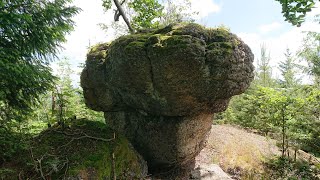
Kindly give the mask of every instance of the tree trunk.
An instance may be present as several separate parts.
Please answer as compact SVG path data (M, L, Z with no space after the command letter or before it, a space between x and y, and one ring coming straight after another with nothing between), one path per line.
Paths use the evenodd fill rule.
M112 180L116 180L117 179L116 176L116 169L115 165L116 167L115 162L116 164L115 159L115 154L113 151L112 156L112 177L113 175Z
M285 133L286 135L285 128L285 118L284 113L284 109L283 107L281 111L282 121L282 157L285 157Z
M54 114L55 108L55 96L53 91L52 90L51 102L52 100L52 104L51 111L52 109L52 114Z
M287 153L287 157L290 158L289 144L289 139L287 135L285 136L286 140L286 148L285 146Z
M112 160L111 164L112 166L112 178L110 179L115 180L117 179L116 172L116 167L115 152L115 147L114 149L115 145L116 140L115 142L115 140L116 136L114 131L113 137L114 141L113 142L113 148L112 152L113 151L111 156Z
M121 5L118 0L113 0L122 17L129 29L130 33L134 33L134 29L132 28L130 23L124 12L124 11L121 6Z

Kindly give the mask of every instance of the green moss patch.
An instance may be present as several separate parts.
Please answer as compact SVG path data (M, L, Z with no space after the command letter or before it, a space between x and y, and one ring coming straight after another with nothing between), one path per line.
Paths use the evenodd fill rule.
M111 57L119 56L119 52L127 51L125 52L127 53L140 55L142 50L149 46L170 47L175 49L179 48L183 49L188 48L190 44L194 45L195 42L197 46L202 46L207 49L208 53L210 57L223 58L232 55L235 49L240 43L237 38L234 34L230 33L228 29L222 27L214 28L207 28L198 24L194 23L179 23L175 24L172 24L160 29L156 30L144 31L140 33L123 36L117 39L110 44L99 44L91 48L88 57L96 57L90 59L105 58L109 58L105 56L108 53ZM109 46L112 48L107 52ZM191 40L193 39L198 39L199 41Z
M80 177L84 179L109 179L113 174L113 167L118 178L130 176L131 180L139 177L143 174L142 161L126 139L122 136L114 135L114 131L107 127L104 123L86 120L82 120L77 120L71 123L65 128L58 126L52 127L42 132L30 142L30 146L29 150L20 153L17 157L16 162L12 162L15 168L11 168L9 174L13 171L23 179L46 178L58 179ZM17 179L19 176L9 176L4 179Z
M107 43L99 43L101 44L97 44L91 47L88 53L87 58L88 60L105 59L107 55L107 50L108 52L109 46L111 44Z

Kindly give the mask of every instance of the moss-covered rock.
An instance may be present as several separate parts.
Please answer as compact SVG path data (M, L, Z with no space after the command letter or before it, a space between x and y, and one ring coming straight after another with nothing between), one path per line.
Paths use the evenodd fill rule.
M67 128L63 129L58 126L52 127L42 132L30 142L30 149L19 154L17 160L13 162L15 168L14 175L5 177L5 179L17 179L19 177L23 179L33 179L45 177L47 179L112 179L114 170L118 179L139 179L146 176L147 170L146 162L142 158L133 148L126 138L120 135L116 134L114 140L114 131L107 127L104 123L85 120L76 120L70 124Z
M97 111L121 111L129 109L139 109L151 114L171 116L183 116L195 114L199 112L208 113L224 111L231 96L242 93L249 85L253 78L253 55L249 47L236 36L224 28L206 28L200 25L192 23L182 23L170 25L162 29L123 36L117 39L105 48L103 44L95 46L90 50L87 57L86 66L81 76L81 81L87 105ZM97 62L95 67L93 62Z
M142 31L138 33L120 37L112 42L107 48L102 48L101 53L97 53L97 47L93 47L87 57L86 66L81 75L81 86L83 87L86 104L94 110L105 112L106 121L116 130L124 134L148 162L150 173L158 173L162 175L168 171L177 171L187 176L195 156L199 153L205 143L205 138L211 127L213 113L224 111L227 107L229 101L232 96L243 93L249 86L253 78L253 55L249 47L235 35L223 28L206 28L200 25L192 23L181 23L172 25L156 30ZM93 66L94 62L102 62Z

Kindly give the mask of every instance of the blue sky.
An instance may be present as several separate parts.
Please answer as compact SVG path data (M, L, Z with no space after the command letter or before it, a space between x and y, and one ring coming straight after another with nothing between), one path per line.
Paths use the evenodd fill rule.
M277 68L277 63L285 58L283 54L288 47L293 53L298 50L301 45L302 40L304 36L303 31L316 31L320 32L320 25L309 20L303 24L300 28L294 27L285 21L281 13L281 7L279 3L274 0L191 0L192 6L192 11L199 11L199 15L195 17L199 23L209 27L215 27L223 24L230 28L231 32L237 34L243 41L249 45L255 55L255 59L259 58L260 51L260 47L263 43L267 46L267 50L270 52L271 60L270 64L273 69L275 77L279 76ZM76 66L85 61L88 46L93 45L99 42L108 42L115 38L113 31L107 33L102 31L98 24L101 23L110 23L113 19L113 12L104 13L101 4L101 0L74 0L74 4L83 10L74 18L76 26L74 31L67 36L67 42L63 45L64 49L60 53L59 57L65 57L69 59L76 74L82 70ZM312 19L313 15L320 14L320 8L316 8L309 14L308 19ZM73 82L79 82L79 75L72 75ZM56 65L53 63L53 69L56 69Z
M284 21L281 12L281 7L279 3L273 0L240 0L242 1L236 0L220 0L215 2L221 6L221 10L217 13L213 13L209 14L208 18L208 26L214 26L217 24L224 24L230 27L232 31L236 33L239 32L245 32L250 33L255 32L260 25L265 24L269 24L273 22Z

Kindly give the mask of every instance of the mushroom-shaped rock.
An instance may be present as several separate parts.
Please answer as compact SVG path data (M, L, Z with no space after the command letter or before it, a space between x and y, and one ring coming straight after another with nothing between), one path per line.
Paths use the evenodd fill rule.
M87 106L94 110L105 112L106 121L111 124L117 130L125 134L132 142L135 147L144 157L148 162L150 169L159 169L159 167L181 167L190 163L202 148L207 134L210 130L213 113L225 110L231 97L243 93L248 87L253 78L253 55L249 47L235 35L223 28L208 29L196 24L174 24L161 29L119 37L110 44L98 44L89 51L85 67L81 75L81 81Z

